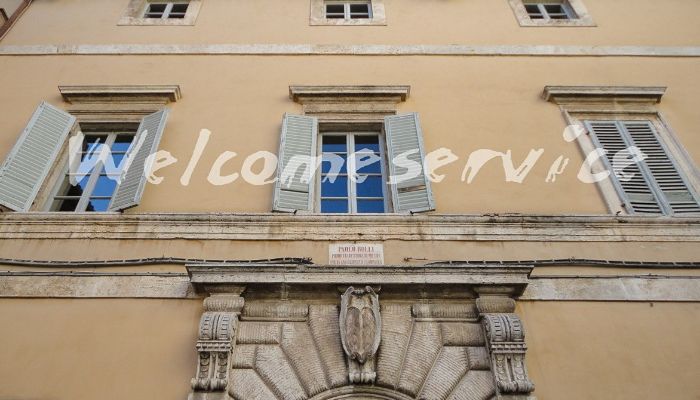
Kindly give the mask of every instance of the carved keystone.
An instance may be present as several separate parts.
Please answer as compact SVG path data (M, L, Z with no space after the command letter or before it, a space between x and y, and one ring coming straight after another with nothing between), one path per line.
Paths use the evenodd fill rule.
M369 285L362 289L348 288L341 297L340 328L341 342L348 361L349 379L350 383L374 383L376 379L375 358L381 339L381 319L378 295Z

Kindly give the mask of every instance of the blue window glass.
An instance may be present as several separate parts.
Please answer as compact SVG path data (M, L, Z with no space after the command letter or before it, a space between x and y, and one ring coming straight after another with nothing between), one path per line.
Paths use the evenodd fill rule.
M382 188L383 183L381 176L367 176L364 181L364 182L356 184L357 192L358 197L383 197Z
M323 198L328 197L348 197L348 180L347 176L336 176L334 182L331 182L333 177L329 176L323 176L321 185L322 187L322 193L321 195Z
M347 173L347 156L344 154L324 153L322 159L322 164L321 173L327 173L332 172L344 174Z
M347 140L345 136L336 136L323 136L322 147L322 152L333 152L338 153L347 152L347 147L346 140Z
M368 136L362 135L354 136L355 140L355 151L358 152L368 152L368 151L372 152L379 153L380 149L379 148L379 137L374 135Z
M348 201L345 199L341 200L329 199L325 199L321 201L321 213L348 213Z
M370 155L365 153L357 153L355 156L355 164L357 169L357 173L360 174L381 173L381 160L379 156L374 154Z
M384 201L380 199L381 200L358 200L357 205L357 209L358 213L385 213L384 206Z
M107 211L110 200L109 198L105 199L101 198L90 198L86 211Z
M115 189L116 185L116 181L113 179L111 179L105 175L100 175L95 185L95 187L92 193L93 196L111 196Z

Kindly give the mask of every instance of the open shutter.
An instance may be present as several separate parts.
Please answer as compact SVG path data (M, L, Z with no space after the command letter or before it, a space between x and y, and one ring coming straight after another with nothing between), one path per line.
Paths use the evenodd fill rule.
M589 132L593 133L593 140L596 146L606 150L606 155L603 159L606 168L614 174L611 178L628 212L644 214L663 214L663 209L659 200L650 183L644 175L640 163L636 163L628 166L623 171L628 174L634 174L633 178L627 181L620 181L616 175L621 171L614 171L612 166L615 154L626 149L632 145L625 139L623 129L617 121L586 121L586 126Z
M385 128L388 153L389 157L388 161L390 176L399 177L408 173L410 169L393 163L394 158L404 153L410 152L406 158L419 164L420 170L410 170L411 175L418 174L410 179L391 185L393 206L395 212L418 212L434 210L435 206L429 182L424 171L424 161L425 157L422 139L422 134L417 113L405 114L385 117Z
M121 180L116 189L109 207L109 211L120 211L138 205L142 196L145 187L146 179L146 170L151 167L144 165L148 156L156 152L164 129L168 113L168 110L165 108L152 114L145 116L140 123L137 133L131 146L128 151L126 156L129 160L122 173Z
M668 213L679 214L700 212L700 207L696 197L686 183L677 166L669 156L650 121L626 121L622 123L633 144L639 148L647 156L643 164L661 197L665 201Z
M0 169L0 204L15 211L28 211L64 143L76 120L73 116L43 101L38 107Z
M318 122L316 117L285 114L283 120L278 159L277 179L274 192L273 210L286 212L303 211L313 211L313 188L314 184L311 172L315 171L315 162L309 169L307 165L301 166L304 160L310 161L314 159L317 151L316 146L318 131ZM283 176L285 168L289 171L294 171L293 176L287 177Z

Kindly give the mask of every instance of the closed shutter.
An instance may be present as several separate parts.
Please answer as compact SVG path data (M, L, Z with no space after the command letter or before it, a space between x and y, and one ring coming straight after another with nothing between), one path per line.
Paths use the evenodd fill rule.
M316 117L285 114L283 120L278 159L277 180L275 186L273 204L273 210L282 212L313 211L313 183L312 174L315 170L315 163L301 165L314 159L317 151L316 147L318 132L318 122ZM285 170L291 174L287 176L283 175Z
M405 114L385 117L385 127L388 155L389 172L391 177L398 178L407 174L416 176L391 185L393 206L395 212L419 212L435 210L434 202L429 181L425 174L424 167L424 161L425 157L422 138L422 134L417 113ZM407 159L418 164L421 168L411 169L394 163L394 158L406 153Z
M15 211L28 211L55 160L75 122L75 117L43 101L38 107L0 169L0 204Z
M146 169L151 167L145 165L147 157L156 152L165 126L168 114L168 110L165 108L152 114L145 116L140 123L138 130L133 142L126 155L129 159L128 164L122 172L121 179L116 189L109 207L109 211L118 211L139 205L145 186L146 180Z
M690 190L679 171L660 142L651 122L647 121L586 121L587 128L593 135L594 142L597 146L606 150L605 164L609 170L614 172L613 182L630 213L653 215L700 212L700 208L695 197ZM643 161L625 167L624 172L628 174L635 174L633 178L627 181L623 181L618 178L620 171L613 170L613 158L617 152L624 151L631 146L637 146L647 158Z
M647 121L624 121L623 125L633 144L639 148L647 157L643 163L661 195L666 204L669 213L675 214L694 213L700 212L700 207L696 198L690 189L674 160L670 158L651 122Z

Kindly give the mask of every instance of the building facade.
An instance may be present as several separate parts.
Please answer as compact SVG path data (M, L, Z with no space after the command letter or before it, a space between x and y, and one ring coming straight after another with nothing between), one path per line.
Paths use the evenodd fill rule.
M700 135L700 23L700 3L692 0L457 0L453 1L365 0L244 1L240 0L0 0L3 24L0 30L0 209L0 399L458 399L697 399L700 344Z

